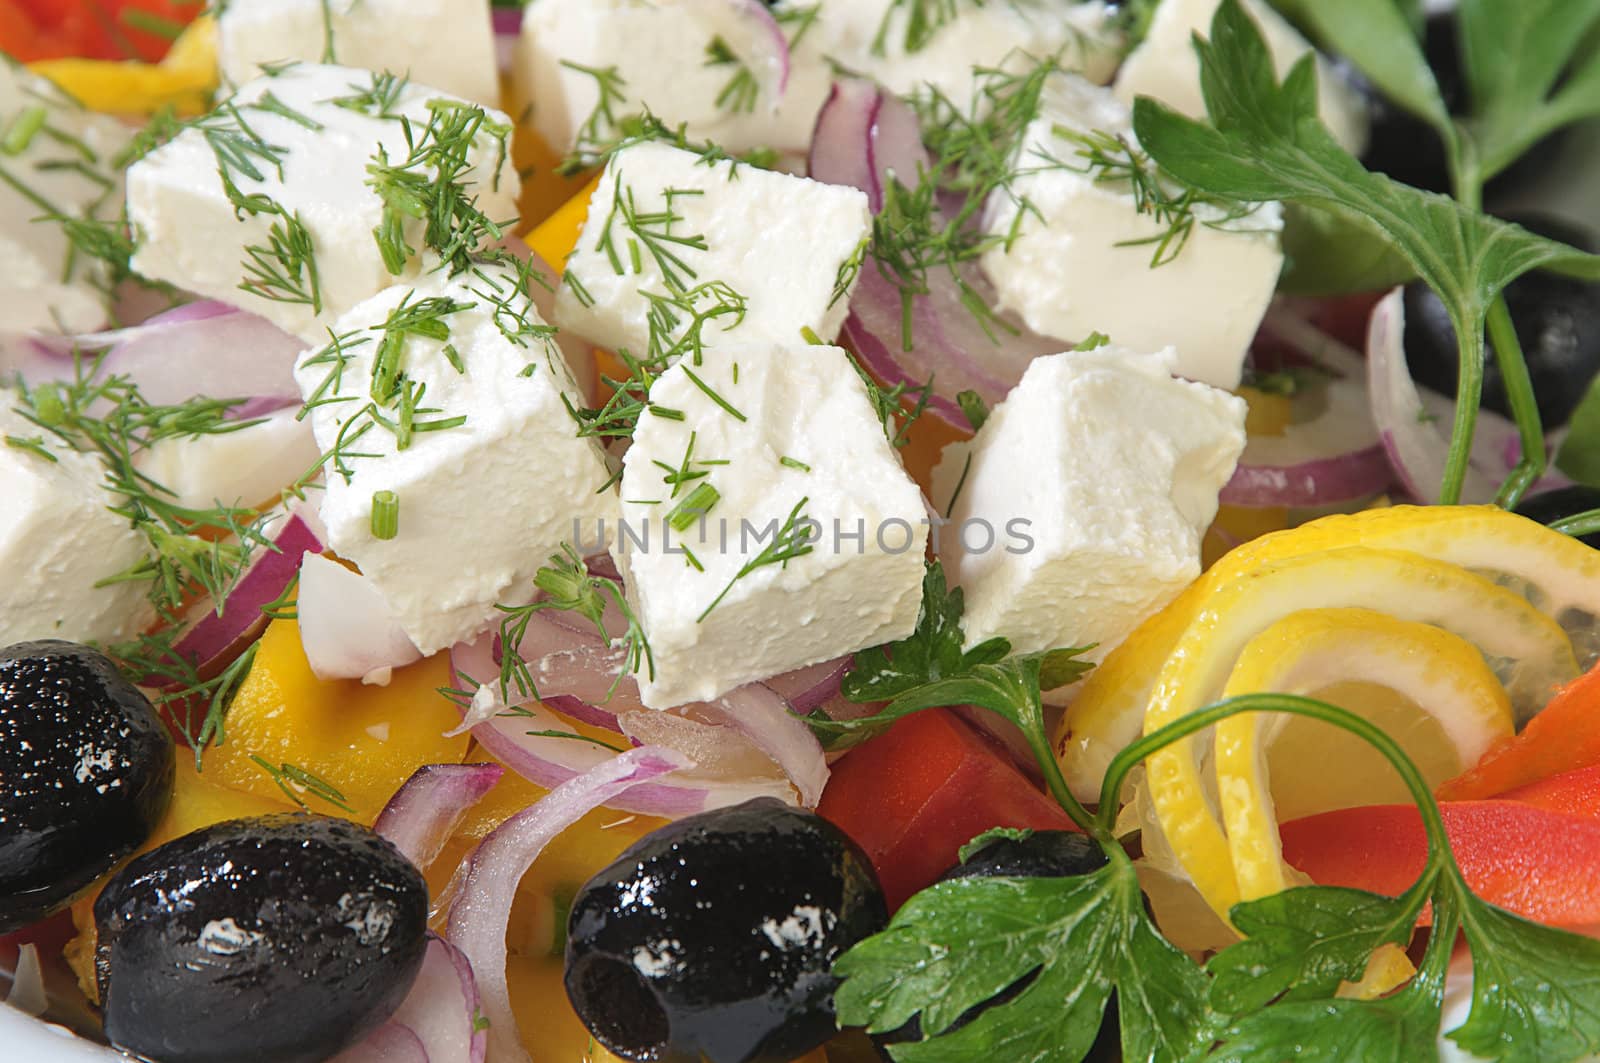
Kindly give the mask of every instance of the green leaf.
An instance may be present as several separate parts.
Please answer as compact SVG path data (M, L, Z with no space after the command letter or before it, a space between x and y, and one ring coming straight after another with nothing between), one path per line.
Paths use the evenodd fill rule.
M1590 486L1600 486L1600 377L1589 384L1584 396L1570 417L1568 433L1562 441L1554 459L1555 466L1572 479Z
M1391 100L1440 129L1448 143L1452 136L1451 120L1414 29L1418 12L1415 4L1407 11L1395 0L1340 0L1336 4L1320 0L1280 0L1279 7L1318 38L1322 44L1351 62Z
M1555 127L1587 114L1600 114L1600 75L1592 59L1574 75L1553 100L1549 94L1569 68L1587 33L1600 21L1600 0L1461 0L1460 29L1464 71L1473 103L1469 130L1475 142L1484 177L1494 174Z
M1000 660L1009 652L1009 642L997 637L964 652L961 622L964 605L962 588L948 588L941 566L936 562L929 565L924 577L922 599L916 628L911 636L896 643L859 652L840 689L849 700L863 702L890 700L917 687L951 676L967 673L977 664Z
M1094 663L1079 659L1094 646L1050 650L1036 656L1039 660L1039 683L1041 691L1052 691L1073 683L1094 668Z
M991 842L1002 840L1024 842L1034 834L1033 830L1025 828L995 827L981 833L962 846L958 852L958 863L965 864L976 854L988 846Z
M1202 86L1212 125L1195 122L1146 97L1136 100L1133 123L1140 142L1158 163L1180 181L1217 196L1256 200L1279 200L1314 206L1372 229L1388 240L1440 297L1451 318L1461 347L1461 372L1452 453L1441 495L1447 501L1458 499L1481 391L1485 320L1489 306L1510 281L1535 267L1600 280L1600 256L1590 255L1467 209L1447 197L1422 192L1367 171L1336 143L1315 115L1314 67L1309 56L1299 61L1279 86L1259 31L1235 0L1224 0L1213 22L1210 41L1197 38Z
M1277 289L1283 294L1317 296L1384 290L1415 279L1417 271L1382 237L1367 227L1322 210L1291 203L1285 209L1282 242L1286 263Z
M835 973L845 979L835 998L841 1023L883 1032L895 1029L919 1014L924 1040L891 1046L890 1053L900 1063L959 1063L976 1059L1070 1063L1082 1059L1096 1037L1112 988L1118 996L1126 1059L1177 1059L1191 1057L1206 1037L1205 975L1187 956L1163 940L1148 920L1132 864L1118 852L1107 867L1090 875L1068 878L972 878L939 884L914 896L897 914L887 930L855 946L835 963ZM1032 976L1034 980L1019 994L972 1017L967 1013ZM972 1021L951 1029L964 1015Z
M1209 995L1212 1008L1225 1015L1243 1015L1263 1008L1277 1000L1293 1001L1330 999L1341 983L1360 980L1376 947L1387 942L1403 946L1410 938L1423 897L1416 895L1390 898L1357 890L1332 887L1302 887L1233 906L1229 918L1246 939L1215 954L1206 966L1214 979Z
M1288 1059L1310 1063L1347 1063L1353 1059L1368 1063L1409 1063L1438 1058L1437 1043L1440 1001L1414 984L1393 997L1372 1001L1334 1000L1285 1003L1246 1016L1221 1033L1221 1044L1206 1058L1221 1063L1280 1063Z
M1499 1060L1553 1063L1586 1057L1600 1050L1600 941L1534 923L1474 898L1463 905L1463 924L1473 957L1474 977L1472 1006L1466 1023L1446 1034L1469 1053Z

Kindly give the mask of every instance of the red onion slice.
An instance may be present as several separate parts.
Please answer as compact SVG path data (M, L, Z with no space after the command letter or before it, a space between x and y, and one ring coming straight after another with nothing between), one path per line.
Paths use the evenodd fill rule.
M764 685L783 698L792 713L806 715L838 695L842 681L853 663L853 655L846 655L835 659L804 667L762 681Z
M200 676L207 677L237 657L260 633L267 621L262 611L263 607L280 599L300 568L303 555L320 553L324 545L297 512L279 521L267 533L275 549L258 548L250 566L218 608L207 602L199 619L179 640L176 646L177 653L195 667Z
M75 374L74 347L91 355L105 349L99 370L102 375L124 375L137 383L144 398L155 405L175 404L200 394L215 397L269 397L298 402L301 396L293 377L293 366L306 344L261 318L214 301L183 305L131 328L67 337L35 335L31 343L0 346L0 378L20 373L30 385L50 380L71 380Z
M777 764L797 789L802 807L815 808L830 775L821 745L805 721L791 711L782 698L763 684L754 683L735 689L703 707L720 715L722 724L742 735Z
M378 685L386 685L393 669L421 659L421 653L402 630L381 593L364 577L316 553L305 553L301 560L297 610L302 644L313 672L321 679L357 679Z
M488 793L503 775L504 769L496 764L478 763L474 764L431 764L420 767L396 792L377 817L373 829L392 843L415 865L425 870L437 859L451 833L467 811Z
M476 1027L482 1000L472 965L460 949L442 938L431 937L423 966L411 991L391 1020L402 1024L416 1035L431 1063L485 1063L488 1046L488 1031Z
M978 392L990 406L1002 400L1033 358L1063 350L1061 341L1037 335L1009 315L991 334L964 304L960 285L940 268L928 274L929 293L915 298L912 305L912 349L904 349L903 293L873 261L862 270L845 327L845 337L867 368L886 383L920 386L933 378L936 393L929 408L953 426L970 427L953 398L964 389ZM818 118L809 163L813 179L861 188L876 212L883 207L885 182L892 173L910 187L929 165L914 112L903 102L865 81L838 81ZM980 304L993 307L998 298L976 265L961 276Z
M379 1027L355 1045L337 1055L332 1063L435 1063L418 1035L405 1025L392 1021Z
M506 975L506 932L518 884L551 839L596 808L617 804L617 799L640 784L693 766L692 761L675 751L646 746L610 758L584 774L565 783L491 832L463 863L448 924L448 939L467 957L479 981L482 1011L488 1022L489 1046L496 1062L529 1059L519 1037L517 1021L511 1007Z

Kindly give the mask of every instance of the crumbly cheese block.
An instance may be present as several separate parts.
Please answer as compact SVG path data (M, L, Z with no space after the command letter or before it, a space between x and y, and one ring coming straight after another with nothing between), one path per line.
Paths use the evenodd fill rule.
M947 446L933 475L933 502L949 518L935 546L953 582L965 589L964 632L969 645L1004 635L1018 653L1095 645L1088 659L1099 660L1200 574L1200 541L1217 510L1219 491L1231 475L1245 442L1243 400L1210 386L1172 378L1179 361L1171 349L1148 355L1110 346L1037 358L972 440Z
M623 464L621 518L613 548L633 608L655 654L655 675L638 675L642 701L655 709L711 699L745 683L904 637L916 627L928 523L920 491L903 469L845 352L835 347L760 342L720 345L695 365L686 359L657 379ZM808 538L810 550L780 563L774 547L797 533Z
M469 169L459 177L484 214L496 222L514 219L519 182L507 148L511 121L499 111L484 110L420 83L340 66L295 64L247 83L219 109L128 168L128 213L144 234L132 264L142 274L252 311L312 344L326 339L327 329L346 311L395 283L413 281L429 264L423 254L409 254L396 273L386 261L375 233L385 222L385 202L369 182L373 163L404 167L414 154L407 140L427 144L430 119L471 121L458 139L470 140ZM424 220L401 215L404 243L415 252L424 247ZM421 157L408 170L425 182L437 183L437 166Z
M533 597L532 577L562 545L614 518L616 503L604 454L594 438L581 437L569 409L583 406L579 390L515 268L484 266L452 279L439 270L383 292L341 316L333 328L338 340L303 354L296 371L320 448L328 455L320 511L332 550L355 564L387 601L400 626L425 655L476 635L499 618L496 603L525 603ZM399 386L422 390L409 441L370 415L375 368L386 342L395 342ZM394 535L384 539L374 527L375 494L391 491L398 509ZM444 327L439 338L415 330L422 319ZM378 404L380 417L399 423L394 404Z
M1067 74L1048 81L1038 117L1029 125L1020 147L1015 181L991 194L983 225L996 242L980 259L1005 309L1015 310L1034 331L1075 345L1096 331L1129 348L1147 350L1176 346L1179 375L1225 388L1237 387L1245 355L1269 303L1283 265L1281 207L1274 202L1237 211L1203 203L1194 204L1188 231L1168 242L1172 223L1141 203L1130 180L1089 160L1086 139L1102 140L1120 163L1139 151L1128 108L1104 89ZM1147 174L1155 174L1154 164L1144 159Z
M615 153L602 175L576 248L568 258L555 309L557 323L606 348L625 350L639 359L666 357L731 341L800 343L807 332L829 341L841 330L871 232L871 214L864 192L725 160L715 162L694 152L659 142L644 142Z

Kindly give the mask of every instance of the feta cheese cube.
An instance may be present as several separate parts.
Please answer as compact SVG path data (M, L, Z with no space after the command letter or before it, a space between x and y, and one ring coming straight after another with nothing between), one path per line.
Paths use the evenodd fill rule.
M488 107L499 105L499 85L495 45L488 0L228 0L217 19L217 56L223 78L239 86L261 75L262 67L288 61L337 63L343 66L396 73Z
M694 347L766 340L799 343L806 328L829 340L841 329L871 231L871 212L862 191L706 157L662 143L646 142L615 153L601 177L576 248L568 258L555 309L558 324L605 348L625 349L637 358L675 357Z
M1063 74L1047 83L1039 115L1028 127L1019 150L1019 174L1009 187L994 192L986 209L985 230L999 240L980 258L1004 309L1013 310L1036 332L1075 344L1097 331L1130 348L1149 349L1177 345L1179 375L1225 388L1236 387L1250 343L1267 308L1282 267L1280 205L1266 203L1244 213L1201 201L1191 205L1192 223L1178 239L1164 245L1172 226L1141 203L1130 181L1086 158L1083 137L1110 144L1117 163L1125 163L1138 149L1129 109L1105 90ZM1142 165L1152 172L1155 165L1138 153Z
M43 443L55 460L16 445L0 445L0 567L8 575L0 583L0 646L41 638L111 642L133 637L152 619L144 581L96 584L131 568L146 557L146 541L126 519L107 508L118 500L104 489L105 470L97 459L50 440ZM14 393L0 388L0 437L24 440L41 438L41 430L13 409Z
M49 216L106 220L117 216L121 195L121 175L110 159L126 145L129 131L114 119L89 113L63 91L0 53L0 134L6 141L0 164L0 261L5 262L5 283L0 286L0 331L59 330L70 333L92 331L106 323L105 264L76 252L64 226Z
M1122 34L1115 24L1117 5L1091 0L1070 3L1059 0L1018 0L980 4L951 4L928 23L926 33L913 35L913 7L900 0L835 0L823 4L817 33L819 49L837 66L864 74L898 95L911 95L931 89L943 94L963 114L971 112L984 82L973 72L978 68L1020 73L1047 59L1056 59L1064 70L1075 72L1098 85L1111 80L1122 54Z
M1150 96L1191 117L1205 119L1207 112L1200 85L1198 57L1193 46L1193 35L1208 38L1213 18L1221 0L1160 0L1143 41L1128 56L1118 72L1113 91L1129 107L1137 96ZM1324 57L1317 55L1318 114L1337 141L1356 156L1365 149L1368 136L1368 116L1361 96ZM1313 51L1311 44L1277 12L1260 0L1242 0L1244 9L1260 28L1280 80L1303 55Z
M300 64L247 83L225 104L128 169L128 212L145 236L132 262L137 272L248 309L312 344L321 341L339 316L392 284L412 280L424 269L426 255L406 254L394 273L386 262L379 233L386 211L368 168L382 152L391 167L404 167L424 190L437 187L439 164L427 147L440 144L428 130L443 131L445 146L470 139L465 169L454 177L482 213L495 222L515 219L518 181L506 147L511 123L504 114L466 104L426 86L346 67ZM406 247L425 250L425 221L394 211Z
M320 454L309 421L298 418L299 408L276 410L238 431L163 438L134 456L139 472L159 484L174 496L177 506L207 510L218 505L240 507L277 501L279 493L312 468Z
M438 271L385 291L349 311L334 324L335 341L303 355L296 371L321 451L329 455L320 512L330 548L356 565L386 600L406 633L423 653L431 653L480 632L496 618L495 604L531 601L533 575L578 527L587 528L615 515L615 491L603 489L611 476L602 451L593 438L582 438L566 404L582 405L578 390L514 268L496 265L451 278ZM398 503L397 529L388 539L374 529L375 494L391 491ZM414 396L416 430L404 447L399 433L405 401L374 399L373 393Z
M621 519L613 548L630 602L653 651L655 675L638 675L642 701L653 709L712 699L742 684L909 635L918 614L928 522L920 491L903 469L846 354L835 347L759 342L720 345L695 366L687 358L655 380L649 399L654 411L642 415L623 463ZM812 549L781 563L784 543L798 547L804 539Z
M965 592L964 632L969 645L1002 635L1021 653L1095 644L1087 659L1100 661L1137 626L1200 574L1200 538L1216 514L1218 493L1230 476L1244 445L1244 401L1215 388L1170 377L1178 362L1171 348L1151 355L1104 347L1037 358L972 440L947 446L933 476L933 503L949 515L936 543L950 576Z
M602 145L618 137L620 122L648 111L674 129L684 125L689 138L712 142L735 154L760 147L802 154L809 146L813 124L832 83L832 69L814 48L812 5L781 4L772 14L791 47L789 78L780 98L773 99L753 74L777 55L767 27L752 19L746 4L721 0L540 0L527 6L513 69L519 102L530 107L533 125L545 142L558 153Z

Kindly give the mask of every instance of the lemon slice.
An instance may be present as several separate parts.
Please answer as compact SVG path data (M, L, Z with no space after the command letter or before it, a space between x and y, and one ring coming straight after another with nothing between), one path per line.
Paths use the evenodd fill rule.
M1247 542L1222 558L1163 610L1146 621L1089 674L1056 732L1056 748L1067 782L1081 799L1094 800L1110 759L1138 736L1156 675L1170 657L1185 629L1217 589L1251 576L1259 566L1324 550L1361 546L1409 551L1473 570L1522 594L1573 634L1578 660L1587 667L1600 652L1600 552L1535 522L1492 506L1396 506L1328 517ZM1536 711L1539 705L1518 707L1523 712Z
M1143 724L1146 734L1190 713L1217 697L1246 644L1264 629L1304 608L1379 607L1398 619L1435 624L1466 639L1500 667L1512 704L1542 703L1552 686L1577 674L1570 642L1559 626L1517 594L1457 566L1402 551L1349 547L1263 564L1245 578L1215 589L1178 639L1156 678ZM1202 781L1199 760L1203 745L1192 735L1149 757L1146 764L1150 796L1159 825L1180 863L1215 910L1224 913L1241 897L1226 838Z
M1288 615L1250 640L1236 662L1222 693L1226 697L1263 691L1320 696L1358 712L1398 741L1433 785L1473 764L1494 740L1514 733L1508 696L1479 652L1462 638L1429 624L1400 620L1368 608L1310 609ZM1222 816L1241 898L1247 900L1277 892L1293 883L1292 873L1283 862L1276 821L1332 809L1324 783L1332 779L1343 793L1361 793L1368 803L1408 799L1395 770L1365 743L1316 721L1292 716L1253 714L1228 718L1216 727L1213 754ZM1292 774L1270 772L1269 750L1276 740L1292 735L1301 739L1294 754L1277 761L1296 770ZM1269 776L1285 775L1270 789Z

